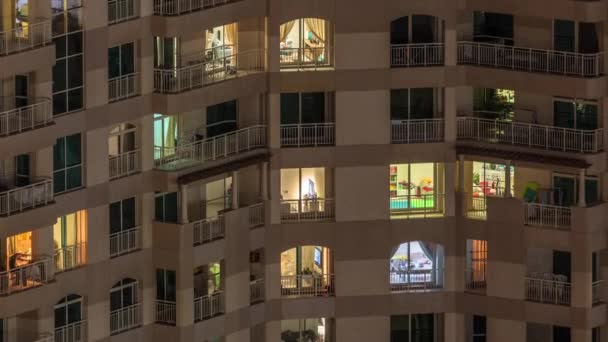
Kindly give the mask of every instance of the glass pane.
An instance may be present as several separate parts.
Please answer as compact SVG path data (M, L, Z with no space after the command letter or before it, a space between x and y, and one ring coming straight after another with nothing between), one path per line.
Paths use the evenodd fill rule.
M161 269L157 269L156 272L156 286L157 292L156 299L159 300L166 300L165 291L166 291L165 286L165 271Z
M74 88L79 87L83 85L83 55L77 55L72 57L68 57L67 61L68 61L67 65L68 69L68 88Z
M435 42L436 38L436 22L434 16L424 15L413 15L412 18L412 43L416 44L421 43L430 43Z
M76 88L78 89L70 90L68 93L67 101L68 107L68 111L72 111L79 110L83 108L83 88Z
M176 275L175 271L169 270L166 271L167 279L167 293L166 300L174 302L176 299Z
M78 302L72 303L68 305L68 324L79 322L81 321L81 303L79 300Z
M599 185L598 180L594 179L586 179L585 182L585 200L587 205L593 204L599 201Z
M565 20L554 20L554 50L560 51L575 52L575 41L574 36L575 28L575 24L573 21Z
M299 93L281 93L280 99L281 113L281 124L296 124L300 122L299 117Z
M401 315L399 316L391 316L391 323L390 321L391 329L391 342L405 342L409 341L409 315Z
M592 54L599 52L599 42L597 28L595 23L587 23L579 22L579 53Z
M135 202L135 198L128 198L130 199L123 200L122 203L123 229L127 229L135 227L136 223L136 218L135 220L136 213Z
M576 103L576 128L583 130L594 130L598 128L598 108L596 104Z
M65 168L65 138L57 138L56 143L53 147L53 170L57 170Z
M178 220L177 221L178 215L177 194L175 191L174 193L170 193L165 195L165 221L168 222L172 222L176 223Z
M82 186L82 172L81 166L75 166L77 167L68 168L66 171L66 190L68 190L78 188Z
M554 176L553 181L553 185L555 192L555 204L559 206L571 206L575 204L575 181L573 177Z
M409 120L409 89L392 89L390 95L391 93L391 120Z
M58 115L67 112L67 92L60 92L62 93L54 94L53 97L53 115Z
M409 17L406 16L395 20L391 22L391 44L409 44Z
M300 198L299 185L300 181L299 180L299 169L281 169L280 177L281 179L281 200L295 200Z
M324 114L325 106L325 98L324 93L320 92L315 93L302 93L301 98L302 104L302 116L301 123L320 123L324 122L325 112Z
M55 171L53 174L53 188L55 193L58 193L66 190L65 187L65 170L60 170L62 171Z
M110 310L113 311L117 310L121 308L122 308L122 304L121 291L117 291L115 290L110 292Z
M411 342L434 342L434 314L416 314L411 316L412 318L411 323L412 331L412 335Z
M66 56L66 53L67 49L66 44L67 36L61 36L53 39L56 49L56 59L58 59ZM60 17L63 18L63 16Z
M164 196L162 195L157 195L155 198L155 220L159 222L165 221L164 220Z
M415 88L411 90L410 117L412 119L421 119L432 118L434 113L433 92L433 88Z
M115 233L121 231L121 202L115 202L110 204L109 208L110 218L109 217L110 223L110 234Z
M27 76L21 75L15 75L15 96L20 97L27 97L28 95L28 80Z
M114 47L109 49L108 50L108 78L111 79L120 76L120 54L119 47Z
M78 32L70 34L67 37L68 46L67 47L67 51L68 55L72 55L81 53L83 52L82 47L82 41L83 39L82 32Z
M302 168L301 171L301 193L303 199L308 199L325 198L325 168Z
M54 313L55 328L59 328L65 326L67 323L66 307L64 306L60 306L55 308Z
M76 134L74 135L68 136L65 138L66 144L66 166L72 166L76 165L81 164L81 134Z
M67 80L66 82L67 74L66 76L67 60L65 59L56 60L52 70L53 76L53 83L52 87L54 92L65 90L67 85Z
M121 66L120 75L126 75L134 73L135 69L134 62L134 43L129 43L121 46L121 53L120 60Z
M554 126L568 128L575 128L574 115L574 105L572 102L560 101L554 101Z

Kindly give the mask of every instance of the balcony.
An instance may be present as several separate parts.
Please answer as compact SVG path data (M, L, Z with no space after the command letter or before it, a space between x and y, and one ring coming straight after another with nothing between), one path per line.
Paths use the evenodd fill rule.
M158 323L170 325L176 325L176 303L168 301L160 300L156 300L155 305L155 309L156 313L155 316L155 321Z
M86 263L86 252L87 246L86 242L83 242L72 245L66 246L55 250L55 267L57 272L71 270L81 266Z
M426 44L392 44L390 50L390 63L391 67L419 67L440 66L444 64L444 43L428 43Z
M250 281L250 303L253 304L261 302L263 302L265 298L265 296L264 279L260 278L261 279L257 279Z
M139 95L139 73L133 73L131 74L113 78L108 80L108 100L110 103L130 98Z
M155 15L166 16L176 16L185 14L196 11L203 10L239 1L240 0L154 0L153 10Z
M528 48L476 42L463 41L458 43L457 58L458 64L467 65L474 65L487 67L548 74L553 74L577 77L598 77L603 75L603 66L604 60L603 53L587 54Z
M137 250L141 249L141 227L136 227L125 230L116 233L110 234L110 256L111 258L130 253Z
M15 107L15 98L0 98L0 137L11 135L38 128L51 124L53 121L51 103L50 99L46 98L28 98L27 106Z
M441 217L444 215L445 203L445 195L443 194L430 193L430 194L394 196L390 196L390 215L391 219L427 218L436 217Z
M266 127L262 125L255 125L224 134L201 140L171 148L155 147L155 163L157 168L166 171L173 171L189 167L206 162L226 158L243 152L266 147Z
M335 123L311 123L309 124L298 124L280 125L280 131L281 147L307 147L330 146L335 144Z
M217 316L221 315L225 313L225 296L223 291L219 291L209 295L205 295L194 300L194 318L195 322L210 319Z
M525 297L527 301L537 302L541 303L561 305L570 305L571 297L571 284L567 281L567 277L561 275L547 274L539 275L541 274L532 273L527 277L525 279Z
M524 224L534 226L559 230L570 230L571 226L572 214L571 209L568 207L549 205L536 203L523 203L524 207Z
M391 143L396 144L425 143L440 142L444 141L444 132L445 126L444 119L424 119L404 120L398 121L394 119L391 123Z
M465 211L464 215L468 218L474 219L485 220L487 219L487 197L477 197L470 194L465 194L464 198L465 200Z
M225 237L225 225L224 216L220 215L212 218L207 218L193 223L193 242L195 246L217 240Z
M17 267L0 273L0 295L9 295L13 293L28 289L35 287L40 286L53 280L54 275L52 260L50 257L33 262L29 264Z
M469 269L471 268L465 270L465 289L470 292L485 292L487 285L485 269Z
M46 205L54 201L53 187L53 183L52 179L40 179L29 185L23 186L0 192L0 215L5 216L11 215L29 209Z
M140 172L140 150L135 150L133 151L125 152L118 155L112 156L109 157L109 179L112 180L132 175Z
M299 275L281 276L281 296L306 297L329 296L335 296L334 274L300 274Z
M314 199L292 200L281 200L281 221L284 222L319 221L327 221L334 218L334 199L329 199L316 198Z
M333 68L333 48L324 46L317 47L307 46L306 47L292 48L284 47L280 49L280 69L309 70L313 70L325 68Z
M249 212L248 215L248 219L250 227L253 228L263 226L265 223L265 217L264 219L265 213L264 205L263 203L259 203L248 207Z
M592 302L594 306L603 302L602 290L604 285L604 281L603 280L599 280L592 283Z
M135 0L109 0L108 3L108 25L116 24L125 21L130 20L138 16L135 10Z
M56 328L54 332L54 342L82 342L87 341L87 322L83 320L78 322L69 324L59 328Z
M9 55L49 44L52 42L51 29L51 20L46 20L36 23L32 23L25 27L14 28L8 31L0 32L0 56Z
M441 280L442 276L443 270L436 270L428 269L426 270L416 270L394 271L390 271L390 288L391 292L402 292L423 291L439 289L443 288L443 284Z
M461 140L471 140L541 149L567 152L582 153L596 153L603 150L603 129L589 130L581 130L551 126L513 122L500 121L473 117L457 117L457 138Z
M154 69L154 90L159 93L174 94L200 88L220 82L264 71L265 67L265 50L250 50L206 61L205 57L201 55L201 61L191 61L192 64L174 69Z
M134 304L132 305L115 310L110 313L110 334L113 335L118 334L125 331L133 329L141 325L141 304Z

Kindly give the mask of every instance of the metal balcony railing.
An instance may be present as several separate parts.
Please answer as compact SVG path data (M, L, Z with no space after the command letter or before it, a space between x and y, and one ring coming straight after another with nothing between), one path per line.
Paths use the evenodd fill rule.
M132 329L141 325L141 305L139 303L128 306L115 310L110 313L110 332L112 335L116 334Z
M191 166L195 164L224 158L241 153L266 146L266 127L262 125L255 125L224 134L194 142L170 148L166 148L155 146L155 163L157 168L177 169Z
M516 122L502 121L472 117L457 117L457 135L458 139L472 140L521 146L527 146L533 148L537 148L570 152L595 153L603 150L603 129L587 130L582 130Z
M129 20L137 17L135 7L135 0L109 0L108 3L108 24L115 24L120 22Z
M597 77L603 75L603 65L604 57L603 53L587 54L538 49L510 46L505 45L463 41L458 43L457 56L458 64L476 65L497 68L509 69L523 71L583 77Z
M569 207L556 206L536 203L524 203L524 223L527 225L554 228L560 230L569 230L571 227L571 208Z
M251 228L260 226L264 225L265 221L264 216L265 212L264 211L264 205L263 203L260 203L249 206L249 211L248 216L249 224Z
M223 214L218 216L197 221L193 223L193 241L194 245L206 243L225 237L225 224Z
M55 265L56 271L65 271L76 268L85 264L86 262L86 256L87 242L82 242L74 245L64 246L55 250Z
M598 304L602 302L603 302L603 297L602 293L604 281L603 280L599 280L592 283L592 303L594 304Z
M389 275L390 287L391 291L395 292L404 291L422 291L426 290L439 289L443 288L442 279L443 278L442 274L443 270L435 270L430 269L426 270L415 270L395 271L391 271Z
M280 129L281 147L295 147L318 146L329 146L335 144L335 123L312 123L310 124L297 124L281 125Z
M438 66L444 64L444 43L427 43L425 44L395 44L391 45L390 58L391 67L417 67Z
M176 303L168 301L160 300L156 300L155 305L155 309L156 313L155 317L156 322L165 324L174 325L176 324Z
M431 216L440 216L444 213L445 205L445 195L443 194L430 193L418 195L414 194L409 195L395 196L390 196L390 210L391 218L423 218Z
M334 218L334 199L313 198L315 199L291 200L281 200L281 220L286 222L309 221L316 221L329 220Z
M465 288L470 291L485 290L487 286L486 273L485 265L483 268L477 269L465 269Z
M265 67L265 50L258 49L236 53L211 60L182 67L170 69L154 69L154 91L162 93L178 93L188 91L249 74L264 71Z
M428 119L396 120L391 122L391 142L394 143L406 144L411 143L421 143L440 142L444 141L444 134L445 126L444 119L440 118L441 119Z
M139 73L132 73L127 75L116 77L108 80L108 101L113 102L129 98L135 96L139 94Z
M0 295L9 295L12 293L42 285L54 279L54 271L52 259L49 257L33 262L29 264L17 267L0 273Z
M51 20L45 20L35 23L30 23L29 25L12 29L7 31L0 32L0 56L7 55L42 46L52 43L51 26Z
M241 0L154 0L153 9L155 15L168 16L174 16L189 13L195 11L202 10L236 2Z
M194 302L194 320L197 321L206 320L225 313L225 296L223 291L219 291L212 294L203 296L195 299Z
M295 296L299 297L316 296L331 296L335 295L334 274L299 274L301 275L281 276L281 296Z
M111 180L131 175L140 172L140 150L135 150L122 153L118 155L113 156L109 156L109 179Z
M484 196L479 197L468 194L464 197L465 201L465 216L469 218L475 219L486 220L487 216L487 198L488 197Z
M260 278L261 279L256 279L251 281L250 284L250 303L256 303L264 301L265 297L264 279Z
M51 103L50 99L46 98L28 98L27 103L23 106L17 107L15 97L0 97L0 136L5 136L45 126L53 122Z
M279 52L280 56L280 68L287 69L310 69L327 68L333 66L333 48L329 47L308 47L292 48L281 48Z
M54 201L53 184L52 179L40 179L29 185L19 187L2 192L0 192L0 215L8 215L28 209L46 205Z
M69 324L55 329L54 336L54 342L85 342L87 339L87 322L83 320L78 322Z
M115 233L109 235L110 243L110 257L115 257L124 254L130 253L141 248L141 227L135 227Z
M570 305L571 297L571 286L570 282L553 280L554 276L547 279L531 277L525 277L525 290L526 300L536 302L561 305Z

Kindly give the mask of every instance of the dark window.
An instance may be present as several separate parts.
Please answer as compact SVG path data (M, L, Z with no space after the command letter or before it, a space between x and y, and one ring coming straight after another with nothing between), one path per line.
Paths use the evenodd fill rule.
M575 110L573 102L558 101L554 101L554 126L568 128L575 128L574 115L574 110Z
M412 18L412 43L417 44L428 43L432 43L436 41L436 21L435 17L426 15L413 15Z
M206 120L207 136L211 137L237 130L237 112L238 108L236 100L230 101L207 107L207 116Z
M409 44L409 17L402 17L391 22L391 44L395 45L404 44Z
M172 37L154 37L154 66L157 68L164 68L169 69L178 67L179 60L178 62L179 47L179 39Z
M17 108L27 106L28 104L28 77L23 75L15 75L15 105Z
M568 327L553 326L553 342L569 342L571 341L570 328Z
M411 89L395 89L391 90L391 120L429 119L433 117L434 113L434 93L433 88L413 88Z
M579 23L579 45L578 52L581 53L591 54L599 52L599 42L596 24L594 23Z
M82 186L82 169L81 134L76 134L70 136L59 138L53 148L54 162L53 166L54 192L59 193L80 187Z
M114 285L110 292L110 310L113 311L128 307L138 302L137 295L137 282L133 279L126 278Z
M108 49L108 79L112 79L117 77L124 76L134 73L135 69L134 54L134 43L128 43Z
M15 157L15 185L20 187L21 186L27 186L30 182L30 158L28 154L24 154Z
M473 342L486 342L486 318L487 317L483 316L474 315L473 318Z
M178 223L178 213L177 215L178 207L177 203L178 201L178 195L176 191L172 193L157 194L155 200L155 220L161 222Z
M124 200L115 202L110 204L110 234L117 233L121 231L129 229L135 227L136 223L135 216L135 198L129 198Z
M569 282L571 275L571 257L570 252L553 250L553 273L559 275L563 275L567 277Z
M554 22L554 50L561 51L571 52L575 52L575 24L573 21L565 20L558 20L557 18Z
M513 16L505 14L486 12L480 12L476 11L474 14L474 41L493 43L497 44L512 45L513 43Z
M325 122L325 93L321 92L316 92L312 93L281 93L281 124L285 125L288 124L321 123Z
M434 342L434 314L415 314L413 315L409 315L391 316L391 342Z
M175 271L171 270L157 269L156 273L157 285L157 294L156 299L171 302L175 302L176 298L176 275Z
M299 117L299 93L281 93L280 97L281 125L292 124L298 124L300 120Z

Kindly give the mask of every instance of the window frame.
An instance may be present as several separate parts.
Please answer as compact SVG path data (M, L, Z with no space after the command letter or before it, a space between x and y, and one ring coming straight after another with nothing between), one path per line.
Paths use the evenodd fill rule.
M80 132L72 135L57 138L55 145L53 147L53 151L54 155L60 140L63 141L63 152L62 150L64 164L62 168L56 168L53 161L53 187L54 195L58 195L83 188L85 187L84 170L84 143L83 136ZM79 136L79 151L80 149L79 163L68 166L68 138ZM72 170L75 169L80 169L80 185L68 188L68 170ZM57 190L55 178L57 173L60 173L63 172L64 176L63 182L64 188L60 191Z

